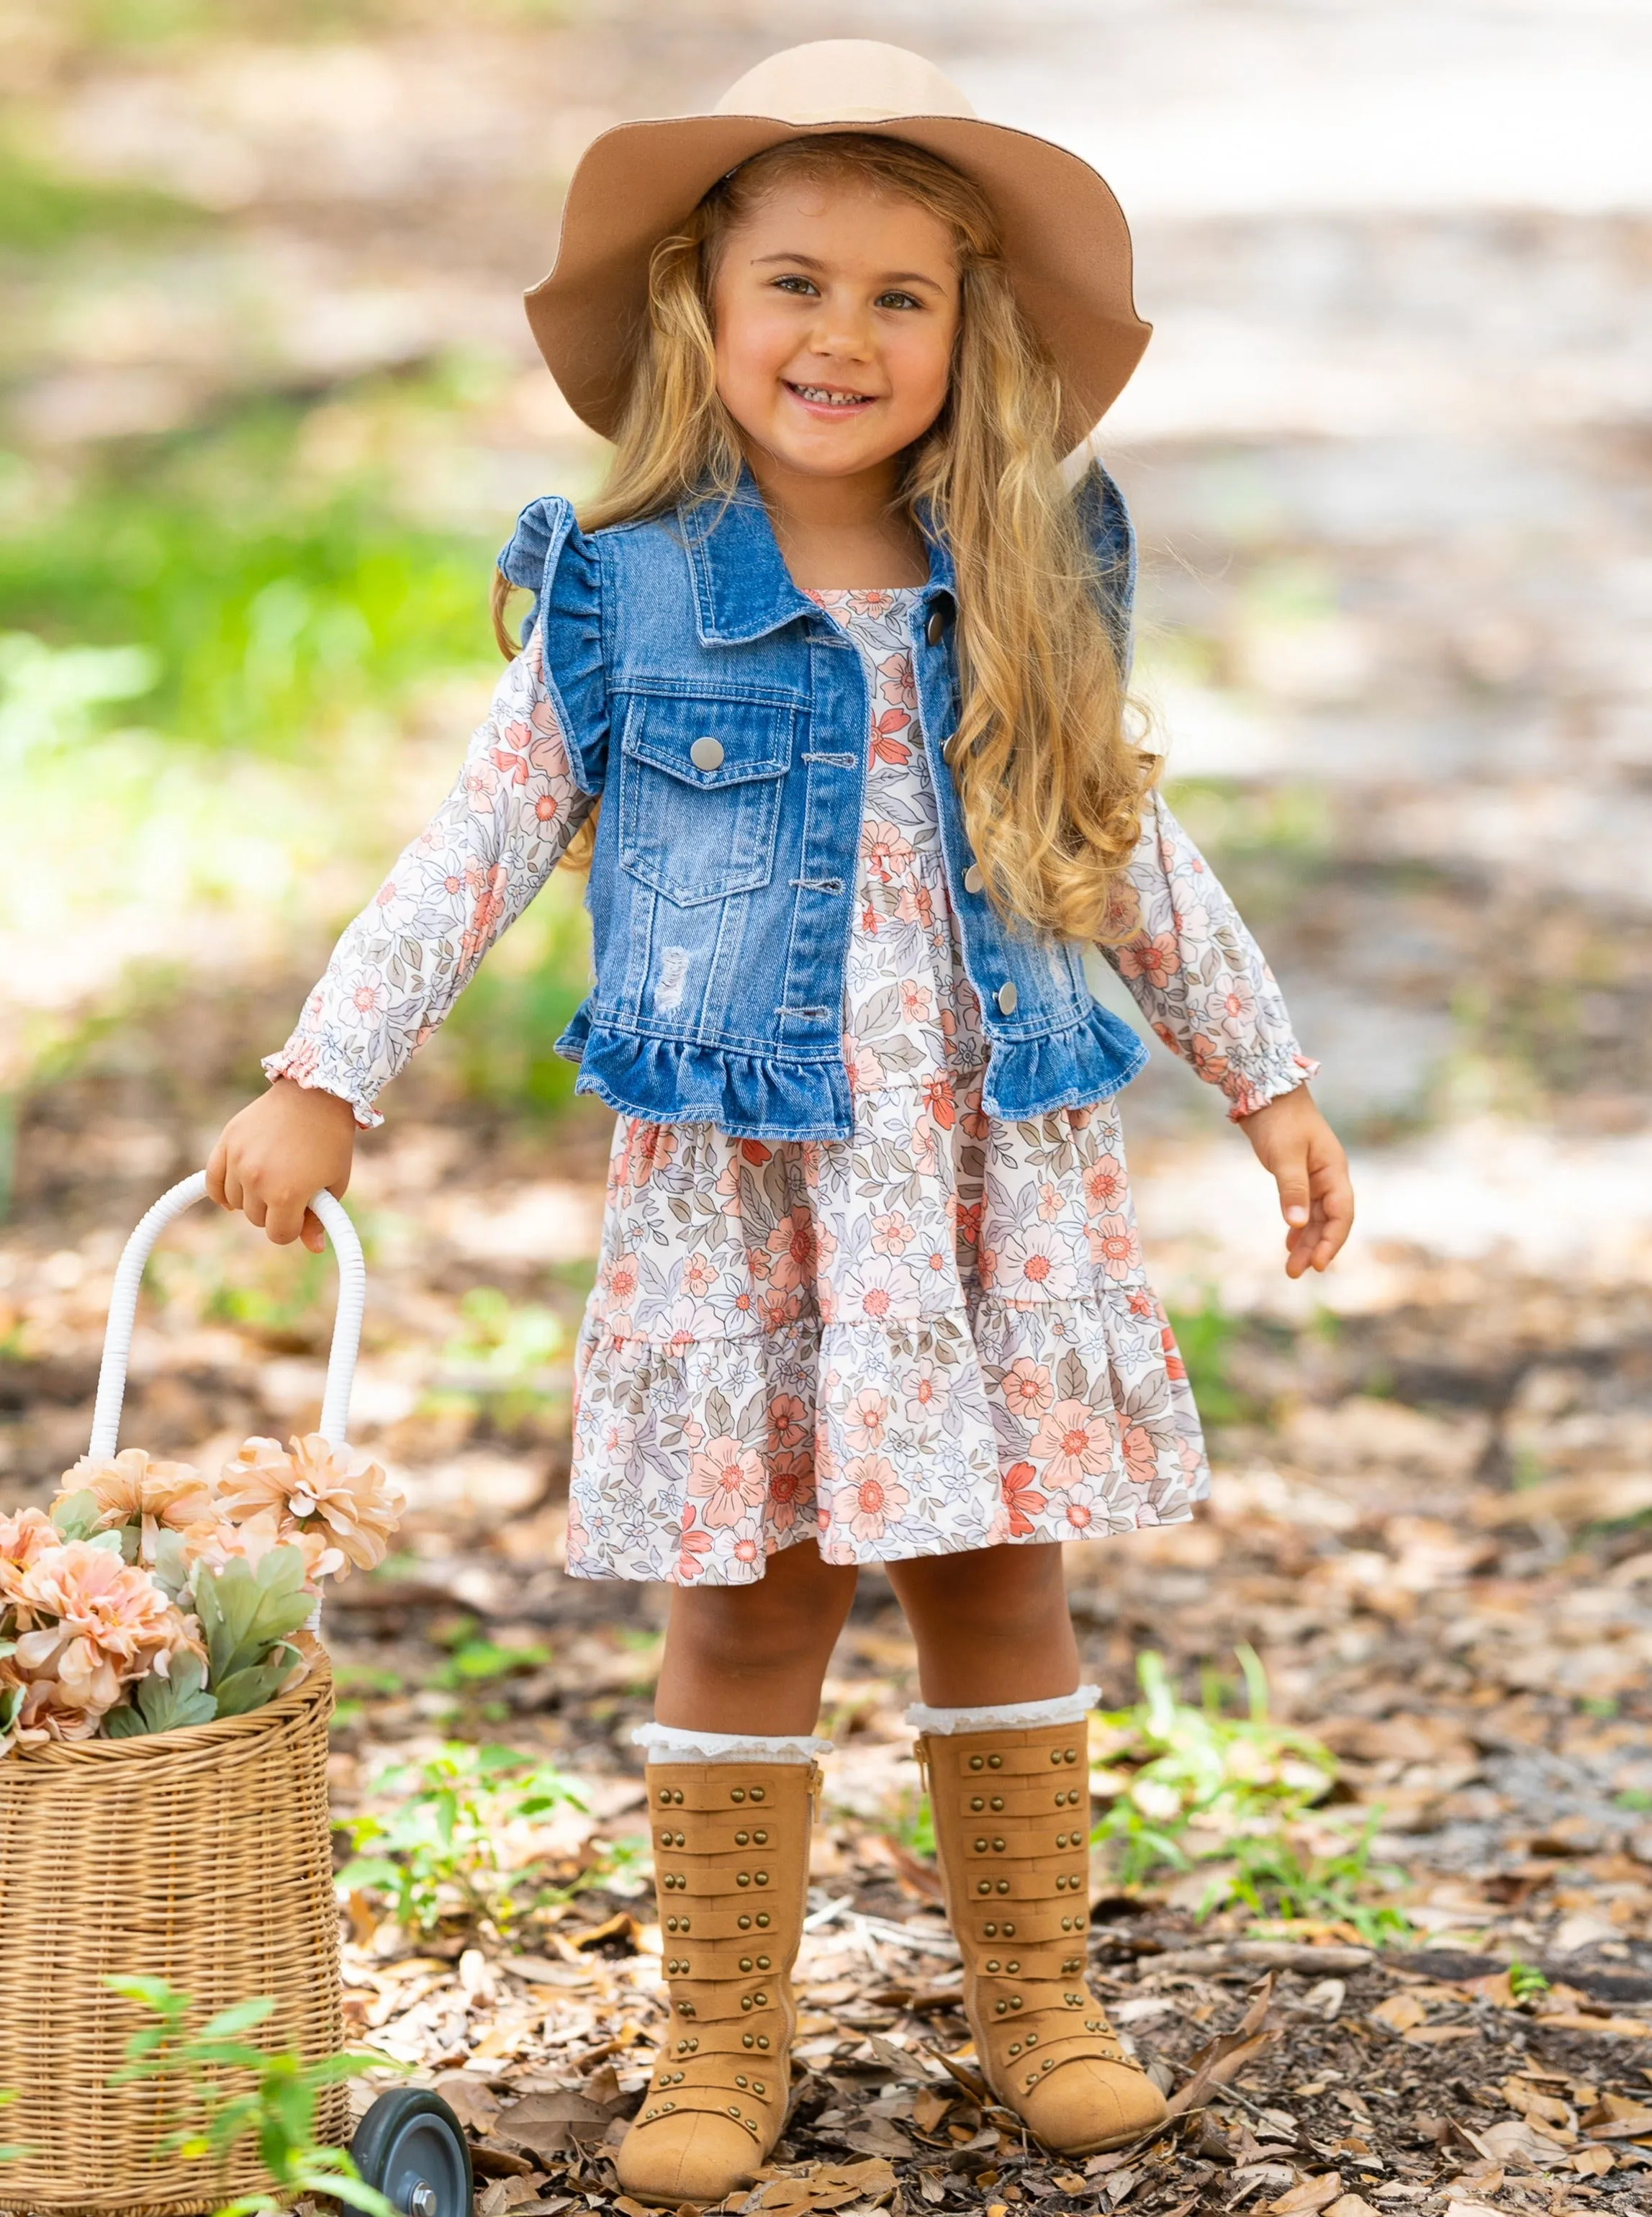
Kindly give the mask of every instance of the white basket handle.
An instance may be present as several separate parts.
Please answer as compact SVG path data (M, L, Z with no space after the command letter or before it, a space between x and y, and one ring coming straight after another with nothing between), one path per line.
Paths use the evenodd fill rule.
M158 1235L176 1217L206 1196L206 1173L198 1172L170 1189L149 1209L127 1240L114 1275L89 1450L95 1459L115 1454L139 1291L144 1269ZM366 1288L365 1266L360 1243L350 1215L336 1197L324 1189L308 1203L329 1234L338 1265L339 1285L319 1430L331 1447L345 1445L349 1406L358 1353Z

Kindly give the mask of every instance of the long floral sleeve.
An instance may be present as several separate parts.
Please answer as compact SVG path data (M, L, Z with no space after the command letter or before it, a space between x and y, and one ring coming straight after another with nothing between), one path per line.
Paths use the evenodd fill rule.
M1320 1065L1302 1053L1273 973L1217 878L1162 798L1154 793L1148 802L1136 853L1117 890L1115 927L1099 948L1125 983L1160 1040L1228 1097L1230 1118L1243 1117L1312 1077Z
M350 1103L361 1127L380 1124L374 1098L441 1023L487 950L540 891L593 803L575 782L542 668L537 631L504 673L452 791L423 831L406 847L372 900L343 932L288 1041L263 1063L266 1074L335 1094Z

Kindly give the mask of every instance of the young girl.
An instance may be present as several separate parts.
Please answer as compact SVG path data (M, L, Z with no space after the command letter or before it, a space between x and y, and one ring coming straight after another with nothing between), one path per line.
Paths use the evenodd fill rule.
M529 299L538 340L572 404L616 446L608 485L577 522L565 500L535 502L501 557L498 593L532 592L523 638L451 797L343 938L261 1097L227 1127L208 1170L214 1195L282 1240L320 1240L306 1198L347 1183L355 1127L560 858L589 853L596 987L561 1044L619 1117L599 1274L582 1335L568 1554L572 1575L666 1580L674 1589L654 1725L643 1728L671 2011L649 2090L617 2159L628 2190L665 2204L718 2200L764 2162L784 2124L820 1683L863 1563L883 1565L915 1634L924 1704L914 1710L978 2059L993 2092L1050 2147L1078 2155L1151 2130L1164 2106L1086 1989L1087 1711L1057 1544L1185 1519L1209 1486L1197 1421L1164 1313L1142 1274L1114 1100L1142 1050L1086 990L1079 950L1099 944L1170 1044L1221 1089L1281 1194L1290 1275L1327 1265L1351 1225L1349 1183L1268 967L1123 728L1135 547L1117 489L1093 464L1070 488L1059 465L1123 387L1147 340L1130 302L1129 232L1102 179L1046 141L980 121L946 78L897 48L834 40L782 53L742 79L713 114L620 128L595 143L571 186L556 270Z

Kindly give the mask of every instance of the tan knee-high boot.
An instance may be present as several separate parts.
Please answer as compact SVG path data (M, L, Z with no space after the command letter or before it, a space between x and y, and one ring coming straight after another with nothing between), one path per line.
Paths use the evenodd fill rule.
M963 1956L965 2006L981 2070L993 2092L1050 2149L1076 2156L1121 2145L1152 2129L1166 2115L1165 2099L1146 2073L1127 2056L1084 1978L1088 1917L1089 1793L1086 1723L922 1738L918 1745L929 1787L949 1915Z
M813 1764L732 1762L649 1765L646 1774L671 2015L649 2088L616 2158L620 2183L631 2195L661 2204L716 2202L752 2177L780 2137L789 2101L789 2051L797 2016L789 1979L805 1917L811 1815L821 1774Z

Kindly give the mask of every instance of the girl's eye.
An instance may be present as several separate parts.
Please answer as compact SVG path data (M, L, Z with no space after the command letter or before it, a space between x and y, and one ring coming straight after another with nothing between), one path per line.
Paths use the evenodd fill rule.
M776 288L803 294L813 293L816 289L810 280L798 275L790 275L777 278L775 281Z
M919 308L922 305L914 296L904 292L890 292L879 296L875 305L880 307Z

